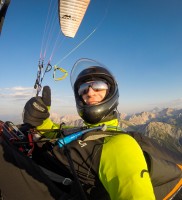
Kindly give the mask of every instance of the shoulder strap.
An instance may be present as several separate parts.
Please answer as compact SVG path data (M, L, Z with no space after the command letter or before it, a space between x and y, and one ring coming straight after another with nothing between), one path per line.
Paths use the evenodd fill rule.
M105 132L101 131L97 131L95 132L91 132L86 134L82 136L81 140L84 141L88 141L100 139L100 138L114 136L119 134L123 134L122 132L118 131L103 131Z

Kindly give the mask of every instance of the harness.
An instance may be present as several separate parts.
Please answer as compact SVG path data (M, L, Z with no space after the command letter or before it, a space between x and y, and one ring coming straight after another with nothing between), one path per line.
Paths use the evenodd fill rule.
M181 155L176 152L173 152L166 148L162 147L158 144L152 139L137 133L129 132L131 133L124 133L120 131L101 131L102 126L89 129L86 127L70 129L66 129L54 130L55 131L59 131L60 137L59 139L54 139L52 140L43 138L40 140L35 142L33 139L35 134L39 134L36 129L24 126L19 127L15 126L12 122L5 122L0 121L0 136L7 140L10 144L14 146L21 152L27 156L31 158L36 144L40 144L49 146L48 150L51 151L56 144L60 148L64 148L64 152L67 158L74 178L77 186L79 186L80 194L82 195L82 199L87 199L83 191L74 168L72 159L70 155L69 148L67 148L67 144L74 140L78 140L86 142L91 141L97 140L101 138L107 137L116 136L120 134L128 134L136 140L142 149L147 162L149 171L156 196L157 200L170 200L177 200L182 199L182 175L181 171L182 167L182 159ZM68 185L72 183L72 179L62 177L61 181L64 185ZM41 168L45 173L51 175L48 177L56 177L54 173L50 171L45 171L48 169ZM53 131L52 129L47 131Z
M55 145L58 145L59 147L64 149L64 153L68 160L69 166L70 164L70 169L74 178L74 184L77 188L79 190L75 191L80 194L79 198L83 200L87 200L87 197L79 180L76 173L70 153L69 149L67 148L67 144L75 140L79 137L89 132L93 131L104 130L106 126L101 126L90 128L84 127L76 129L78 130L72 129L71 133L70 130L68 131L62 129L62 126L60 126L60 129L52 130L45 130L48 131L53 131L58 132L58 133L60 137L59 139L47 139L40 137L39 136L39 140L35 141L34 139L37 134L39 134L40 136L39 131L38 131L34 128L30 128L29 125L25 124L25 125L19 127L15 126L12 122L8 121L4 123L4 122L0 121L0 136L1 136L11 145L12 145L17 148L17 150L24 154L26 156L32 159L32 155L35 147L35 144L40 145L42 145L42 148L46 146L47 151L51 153L52 155L52 150ZM69 178L67 178L60 176L53 172L41 166L40 167L45 174L48 175L50 179L58 183L62 183L64 185L68 185L72 184L72 180ZM46 131L44 130L39 130L42 131Z

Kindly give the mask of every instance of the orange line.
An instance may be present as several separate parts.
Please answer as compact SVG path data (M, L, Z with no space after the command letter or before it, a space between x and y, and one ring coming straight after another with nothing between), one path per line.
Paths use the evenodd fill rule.
M180 179L180 180L177 184L176 186L175 184L175 186L166 197L165 196L163 200L170 200L167 198L170 198L174 193L175 195L175 192L180 188L178 187L182 186L182 179ZM181 165L181 167L182 167L182 166Z
M178 164L177 165L182 171L182 165Z

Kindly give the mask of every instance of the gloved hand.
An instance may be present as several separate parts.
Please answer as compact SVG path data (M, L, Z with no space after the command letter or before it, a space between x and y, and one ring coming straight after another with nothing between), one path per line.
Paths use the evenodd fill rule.
M31 125L36 127L41 125L45 119L46 120L50 116L49 111L51 104L51 90L49 86L44 86L42 93L42 97L39 97L41 96L31 98L25 105L23 113L23 122L26 123L31 124Z

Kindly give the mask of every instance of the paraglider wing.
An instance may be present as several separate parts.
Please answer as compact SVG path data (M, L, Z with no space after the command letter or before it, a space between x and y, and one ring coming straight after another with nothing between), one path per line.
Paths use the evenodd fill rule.
M0 32L1 34L3 24L7 10L10 3L10 0L0 0Z
M90 2L90 0L60 0L59 3L59 18L61 29L64 35L68 37L74 38L77 32L82 21L86 11Z

